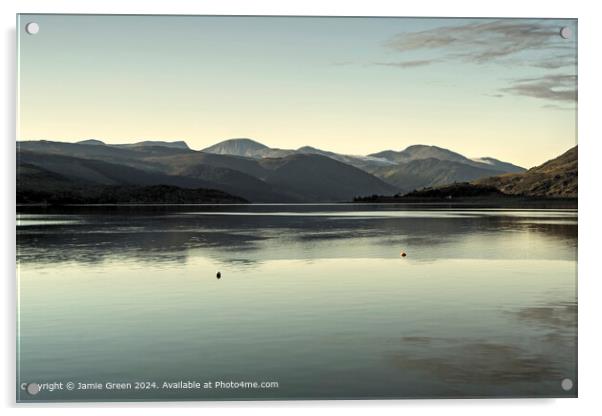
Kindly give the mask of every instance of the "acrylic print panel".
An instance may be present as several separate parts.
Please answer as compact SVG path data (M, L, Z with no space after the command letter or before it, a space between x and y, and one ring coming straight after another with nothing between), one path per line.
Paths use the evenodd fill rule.
M72 401L559 397L577 397L577 157L576 128L577 20L497 19L71 15L19 15L18 21L17 254L18 297L17 400L25 402Z

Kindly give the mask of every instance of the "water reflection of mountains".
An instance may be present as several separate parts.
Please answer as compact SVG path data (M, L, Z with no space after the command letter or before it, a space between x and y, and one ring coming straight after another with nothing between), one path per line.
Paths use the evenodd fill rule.
M279 259L348 258L396 258L401 248L409 252L409 260L431 261L441 258L548 258L576 260L577 218L566 212L523 212L518 216L501 212L486 212L479 214L464 211L448 212L444 215L439 211L410 210L411 217L388 216L392 208L380 209L376 212L385 216L366 214L375 208L367 206L358 211L356 206L343 206L332 212L332 207L307 206L283 207L266 206L216 207L169 207L77 207L56 209L30 208L23 212L25 221L35 219L35 223L18 227L17 235L18 259L29 262L101 262L111 258L132 261L163 263L183 263L191 256L201 256L246 268L257 262ZM529 236L528 248L521 238ZM250 209L253 215L227 215L242 214ZM542 247L541 253L536 250L537 244ZM56 219L70 220L62 223Z

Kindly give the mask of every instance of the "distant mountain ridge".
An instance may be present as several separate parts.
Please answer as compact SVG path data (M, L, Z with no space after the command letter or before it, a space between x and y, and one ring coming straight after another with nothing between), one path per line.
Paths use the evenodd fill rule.
M255 158L276 157L282 157L295 153L291 150L273 149L254 140L247 138L236 138L234 139L229 139L203 149L200 151L207 153Z
M83 140L76 142L76 144L95 145L107 145L104 142L96 139L85 139L87 140Z
M383 158L398 163L408 163L415 160L434 159L462 163L471 166L510 173L516 173L526 171L523 168L507 162L503 162L493 158L488 157L476 158L471 159L458 153L437 146L419 145L412 145L401 151L397 151L389 150L369 155L373 157Z
M190 149L185 141L175 141L171 142L161 141L154 141L149 140L130 144L123 144L115 145L113 146L128 147L154 147L156 146L161 147L165 147L177 149L190 150Z
M420 145L412 145L401 151L389 150L377 153L371 154L369 156L384 158L397 163L406 163L413 160L433 158L434 159L464 162L469 160L458 153L442 148L436 146Z
M156 141L148 140L134 143L124 144L108 144L100 140L96 139L85 139L87 140L82 140L75 143L76 144L92 145L107 146L122 147L126 148L130 147L150 147L155 146L189 150L190 149L185 141L175 141L171 142L165 141Z
M163 142L131 146L103 145L95 142L69 143L46 141L25 141L17 144L17 157L19 165L28 164L62 176L78 183L85 183L91 186L139 186L162 185L184 187L190 189L217 189L253 202L339 202L348 201L361 194L384 193L395 193L397 189L365 171L321 155L295 153L281 158L252 158L195 151L188 148L165 146Z

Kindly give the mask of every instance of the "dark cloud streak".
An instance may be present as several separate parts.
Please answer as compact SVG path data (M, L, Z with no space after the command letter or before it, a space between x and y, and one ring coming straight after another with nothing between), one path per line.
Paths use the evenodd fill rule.
M445 57L455 56L470 62L483 63L513 55L525 51L540 51L552 48L557 49L570 50L572 43L562 40L559 35L559 27L553 26L544 21L496 21L481 23L473 23L457 26L448 26L411 33L400 33L386 42L386 46L400 52L446 48L449 54Z
M378 62L374 63L375 65L388 66L396 67L401 68L410 68L424 66L432 64L437 62L437 59L426 59L422 60L413 60L394 62Z
M553 75L548 75L538 78L528 78L515 80L512 86L501 90L505 92L530 97L555 101L567 101L571 102L577 100L577 90L576 88L577 80L576 76L555 74Z

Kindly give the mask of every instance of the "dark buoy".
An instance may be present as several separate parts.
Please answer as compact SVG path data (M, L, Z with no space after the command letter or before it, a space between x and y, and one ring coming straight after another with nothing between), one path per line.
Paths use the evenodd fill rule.
M406 257L406 254L403 250L400 254L401 257Z
M220 279L221 277L221 272L218 271L216 275L217 279Z

